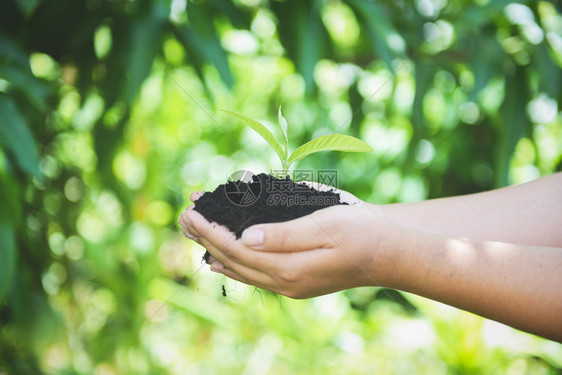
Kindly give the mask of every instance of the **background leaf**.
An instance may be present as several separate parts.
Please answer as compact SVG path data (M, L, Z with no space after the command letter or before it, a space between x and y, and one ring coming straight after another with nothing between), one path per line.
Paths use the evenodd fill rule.
M0 207L3 207L0 210L0 304L2 303L5 296L11 285L16 268L15 262L16 256L16 244L14 223L20 218L16 210L11 210L14 202L10 202L10 198L13 198L13 194L7 194L13 192L8 189L9 184L4 176L0 176Z
M51 94L49 85L33 76L30 68L29 59L26 54L15 41L5 36L0 31L0 58L3 62L0 66L0 78L5 80L10 83L9 91L20 94L34 107L39 111L45 111L47 108L47 103L48 99Z
M24 118L19 112L13 100L8 96L0 93L0 112L2 115L0 130L0 141L14 156L19 166L22 170L35 176L40 177L38 152L36 144Z
M181 25L175 28L178 39L184 46L200 75L202 77L202 68L204 64L212 63L218 71L223 81L228 87L232 87L233 83L233 79L228 62L226 54L214 27L212 16L203 1L196 4L188 0L186 9L190 21L190 25Z
M392 59L399 56L404 52L400 35L396 32L391 24L388 20L388 17L379 6L377 2L357 0L347 0L346 2L355 12L365 32L366 32L376 54L386 63L388 67L393 68ZM390 45L391 40L394 44Z
M270 4L273 11L278 19L279 37L285 48L289 57L295 62L296 69L302 76L304 80L305 89L308 94L312 94L315 88L314 75L314 69L318 61L325 56L329 48L329 40L328 33L321 19L321 13L322 1L318 0L312 0L310 1L285 1L283 2L275 1Z
M529 121L526 109L526 104L529 100L525 74L522 68L517 67L514 72L506 75L505 97L501 109L503 116L503 121L497 125L498 146L496 150L496 179L495 183L497 187L507 186L509 183L508 177L509 173L509 163L514 153L516 147L520 139L528 134L529 125Z

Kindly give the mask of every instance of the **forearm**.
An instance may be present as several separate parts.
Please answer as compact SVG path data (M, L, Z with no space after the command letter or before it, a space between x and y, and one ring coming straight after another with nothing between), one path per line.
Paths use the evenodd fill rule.
M385 286L410 292L448 304L512 326L516 328L562 342L562 249L449 237L420 231L391 223L378 251L393 255L391 276L385 280Z
M487 192L462 196L411 203L377 206L377 211L392 221L426 231L447 235L531 245L562 247L562 172L527 183Z

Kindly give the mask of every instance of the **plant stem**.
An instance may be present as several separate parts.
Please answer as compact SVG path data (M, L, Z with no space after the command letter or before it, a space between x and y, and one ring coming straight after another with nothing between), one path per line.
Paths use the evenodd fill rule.
M288 174L288 170L290 166L290 165L287 160L283 160L282 158L281 162L282 164L282 168L283 176L285 176L285 178Z

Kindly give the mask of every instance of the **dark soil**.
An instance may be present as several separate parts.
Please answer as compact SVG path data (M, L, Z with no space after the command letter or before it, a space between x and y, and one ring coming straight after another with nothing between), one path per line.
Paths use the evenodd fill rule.
M226 227L235 234L236 238L240 237L243 231L250 226L261 223L270 223L287 221L301 217L323 208L346 203L341 202L339 193L332 191L319 191L305 184L293 182L290 178L280 179L264 173L258 175L254 175L251 182L233 181L220 185L212 192L206 192L196 201L194 209L203 215L208 221L217 223Z

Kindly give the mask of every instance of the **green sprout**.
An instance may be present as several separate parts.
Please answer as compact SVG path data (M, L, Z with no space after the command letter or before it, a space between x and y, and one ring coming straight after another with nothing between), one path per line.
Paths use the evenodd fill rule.
M238 119L255 131L268 143L279 157L282 165L283 173L287 173L291 165L295 162L302 159L311 154L323 151L367 152L374 151L368 144L361 140L348 135L338 134L326 135L318 137L300 146L289 155L288 142L288 125L286 119L283 117L280 106L278 113L278 120L283 136L283 145L277 140L268 128L259 122L234 112L223 110L228 114Z

